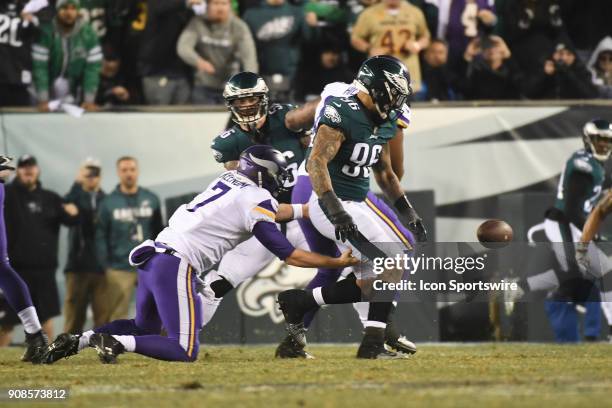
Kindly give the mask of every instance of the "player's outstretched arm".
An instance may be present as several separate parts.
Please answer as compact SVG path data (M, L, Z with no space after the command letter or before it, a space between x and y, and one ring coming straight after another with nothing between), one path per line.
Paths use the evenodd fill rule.
M276 222L285 222L297 219L305 218L309 218L309 209L308 204L287 204L281 203L276 214L275 219Z
M290 130L294 132L298 132L309 128L313 126L316 109L317 106L320 101L320 97L313 101L306 103L302 106L292 110L286 114L285 119L285 126Z
M279 230L274 223L266 221L260 221L255 224L252 231L257 240L272 253L282 260L291 265L301 267L326 268L342 268L358 264L359 260L351 255L351 251L344 252L341 257L337 258L327 256L316 253L296 249Z
M335 258L320 254L299 249L295 249L284 261L288 264L294 266L302 267L340 269L346 267L355 265L359 263L358 259L352 256L352 250L350 249L342 253L341 257Z
M383 192L393 203L408 228L416 237L419 242L424 242L427 238L425 229L422 220L404 193L397 176L393 170L390 156L389 145L384 145L379 160L373 167L375 178L379 186Z

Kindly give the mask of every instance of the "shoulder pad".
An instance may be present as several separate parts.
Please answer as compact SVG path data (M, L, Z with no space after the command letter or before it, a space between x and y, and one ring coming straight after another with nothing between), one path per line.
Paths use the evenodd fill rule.
M576 170L581 171L587 173L592 173L593 171L593 167L589 162L587 158L580 157L582 158L576 158L573 160L573 164Z

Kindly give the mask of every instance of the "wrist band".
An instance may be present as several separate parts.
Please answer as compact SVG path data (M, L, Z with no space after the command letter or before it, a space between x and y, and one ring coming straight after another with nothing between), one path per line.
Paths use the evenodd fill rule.
M291 204L291 206L293 210L293 219L295 220L303 218L303 208L302 204Z
M395 201L394 206L400 213L412 208L412 206L409 201L407 197L403 195Z

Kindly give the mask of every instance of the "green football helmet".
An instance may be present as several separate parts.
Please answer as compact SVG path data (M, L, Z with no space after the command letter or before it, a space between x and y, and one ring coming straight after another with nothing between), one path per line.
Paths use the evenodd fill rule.
M393 120L402 109L409 99L412 94L412 90L410 86L410 75L404 64L399 60L391 56L386 55L382 56L375 56L367 59L361 66L356 76L355 83L358 89L370 95L379 115L382 120Z
M268 88L262 77L252 72L245 71L234 75L227 82L224 89L223 96L226 102L226 105L232 114L232 119L235 123L245 125L253 125L262 117L267 113L269 100L268 94L269 92Z
M602 119L593 119L585 124L583 128L583 140L586 150L591 152L596 160L603 162L607 160L612 152L612 125L609 121Z

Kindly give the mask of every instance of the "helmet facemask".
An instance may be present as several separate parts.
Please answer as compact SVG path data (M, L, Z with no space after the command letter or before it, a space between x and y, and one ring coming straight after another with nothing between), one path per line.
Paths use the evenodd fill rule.
M226 105L232 113L232 119L236 124L245 125L251 128L251 126L255 127L256 123L267 113L268 107L268 96L265 94L246 94L231 98L226 98Z
M606 161L610 156L612 152L612 128L608 122L600 120L596 120L587 123L584 127L583 132L583 139L585 144L585 148L591 152L594 158L601 162Z

